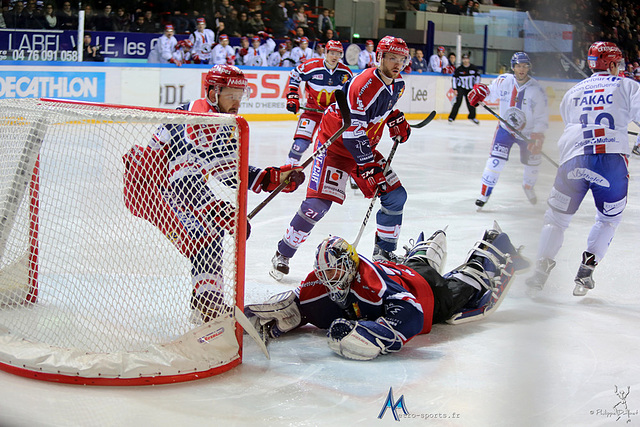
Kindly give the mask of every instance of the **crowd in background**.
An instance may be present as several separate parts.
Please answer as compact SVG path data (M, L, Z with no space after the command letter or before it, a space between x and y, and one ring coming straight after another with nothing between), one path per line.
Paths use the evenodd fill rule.
M271 33L275 38L296 38L302 35L313 41L318 40L324 42L329 39L338 39L335 24L335 10L320 8L313 10L303 2L288 0L224 0L194 1L190 0L173 2L163 1L116 1L83 2L85 17L84 30L89 31L100 31L162 33L166 24L172 24L177 34L189 34L195 32L198 18L206 18L208 26L217 36L225 34L230 37L253 36L262 31ZM24 1L3 1L0 19L0 28L39 29L78 29L78 11L73 7L78 4L67 1L53 1L28 0Z

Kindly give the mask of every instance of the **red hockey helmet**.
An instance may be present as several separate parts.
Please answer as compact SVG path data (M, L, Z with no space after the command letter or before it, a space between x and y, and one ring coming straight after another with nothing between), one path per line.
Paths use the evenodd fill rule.
M342 55L344 52L343 48L342 43L336 40L328 40L325 46L325 50L327 53L331 51L339 52Z
M623 58L621 50L612 42L604 42L600 41L592 44L588 52L588 65L591 70L608 70L611 62L613 62L620 64Z
M177 42L175 49L177 50L182 47L186 47L184 48L189 49L193 48L193 43L192 41L188 39L184 39Z
M248 81L242 71L237 66L222 64L224 65L216 65L211 68L206 75L203 82L203 86L207 97L211 89L215 89L216 99L222 88L228 87L231 88L244 89L244 96L248 98L250 94L250 89L248 85Z
M386 36L380 40L377 47L376 52L377 61L380 62L384 53L391 53L404 56L405 58L405 62L404 66L406 66L410 60L409 50L407 44L402 38L390 36Z

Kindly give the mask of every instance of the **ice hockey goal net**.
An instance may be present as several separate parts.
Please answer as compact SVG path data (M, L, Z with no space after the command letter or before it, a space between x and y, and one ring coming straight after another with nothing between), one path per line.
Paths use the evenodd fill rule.
M0 369L20 375L51 381L103 385L133 385L177 382L214 375L240 364L242 356L242 329L236 324L234 307L242 307L246 220L230 221L223 226L206 223L191 214L188 207L175 205L167 194L165 208L154 213L156 199L125 192L125 157L136 144L143 153L157 129L170 127L175 144L188 137L192 143L217 150L223 145L227 151L219 165L224 171L209 170L206 185L224 205L226 219L246 218L248 127L243 118L231 115L198 114L179 111L32 99L0 100L0 343ZM217 263L206 271L214 271L218 297L206 306L213 315L205 319L193 304L194 263ZM179 250L177 226L201 230L194 251ZM162 179L149 178L147 191L157 191L166 196ZM173 212L173 219L148 218ZM198 248L211 244L210 250L196 254Z

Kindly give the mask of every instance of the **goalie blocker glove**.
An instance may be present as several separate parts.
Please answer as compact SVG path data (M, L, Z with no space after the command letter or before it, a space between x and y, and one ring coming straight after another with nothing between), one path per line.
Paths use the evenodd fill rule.
M381 354L385 354L400 351L403 345L402 341L398 334L384 317L380 317L375 321L354 321L341 318L334 320L331 325L328 332L328 344L331 349L338 354L346 358L357 360L371 360Z
M297 167L297 168L292 165L286 165L279 167L268 167L264 169L262 178L259 180L262 190L269 192L273 191L281 184L282 174L291 171L286 177L288 183L282 191L286 193L295 191L305 180L305 176L301 168Z
M295 114L298 112L299 108L299 95L297 91L291 90L287 95L287 100L286 109L291 112Z
M277 338L287 332L292 330L297 327L302 323L302 318L296 300L296 294L292 291L288 291L274 295L262 304L252 304L245 306L244 313L256 329L261 332L263 338Z
M410 135L411 131L410 126L406 120L404 114L400 111L396 109L389 115L386 122L389 129L390 135L392 139L397 140L401 143L406 142Z
M469 102L473 107L477 107L487 97L489 93L489 89L487 85L482 83L474 85L473 89L469 92L468 97Z

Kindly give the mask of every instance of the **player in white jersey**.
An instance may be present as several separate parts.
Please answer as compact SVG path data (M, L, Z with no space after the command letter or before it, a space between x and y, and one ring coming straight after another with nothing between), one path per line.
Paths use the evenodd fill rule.
M261 44L260 36L254 36L251 40L251 45L248 49L248 53L244 57L244 65L251 66L268 66L268 56L274 51L276 44L272 37L270 37L266 32L260 32L261 36L265 39L265 43Z
M541 150L544 139L544 133L548 127L548 110L546 94L538 82L530 76L531 62L527 54L523 52L516 52L511 59L512 74L502 74L488 86L484 84L475 85L468 95L469 102L474 107L486 99L490 101L499 100L499 114L515 128L531 141L528 143L514 134L505 124L500 123L495 133L489 159L487 160L482 177L481 193L475 203L481 209L489 198L507 161L513 144L517 144L520 149L520 160L524 165L523 189L529 201L534 205L537 201L534 189L537 180L539 166L541 162Z
M211 63L215 65L220 65L224 64L233 65L235 62L235 51L229 44L229 39L227 35L223 34L219 36L219 43L213 49L211 53Z
M204 18L198 18L195 32L191 34L189 38L193 43L192 57L195 63L199 63L208 64L211 59L211 51L215 42L215 35L213 31L206 28L206 22Z
M291 58L295 63L294 67L307 60L313 58L313 50L307 46L309 46L309 39L306 37L302 37L299 42L299 46L293 48L291 52Z
M176 38L174 36L174 30L173 25L166 25L162 36L158 38L156 43L150 53L147 60L148 63L167 63L172 62L173 55L177 42Z
M589 48L588 63L594 74L567 91L560 105L560 111L565 125L564 132L558 141L560 164L549 198L541 233L535 274L526 281L529 286L541 289L555 264L554 259L562 246L564 233L587 192L591 190L597 210L595 223L590 230L587 241L587 248L582 255L582 262L576 275L573 296L583 296L595 286L592 275L595 268L605 255L620 222L626 205L629 180L628 165L629 147L627 127L632 120L640 121L640 85L630 79L618 77L623 58L619 48L611 42L596 42Z
M359 53L358 62L358 66L360 69L373 68L377 67L378 65L376 57L376 54L374 50L374 44L373 40L367 40L365 45L365 49Z

